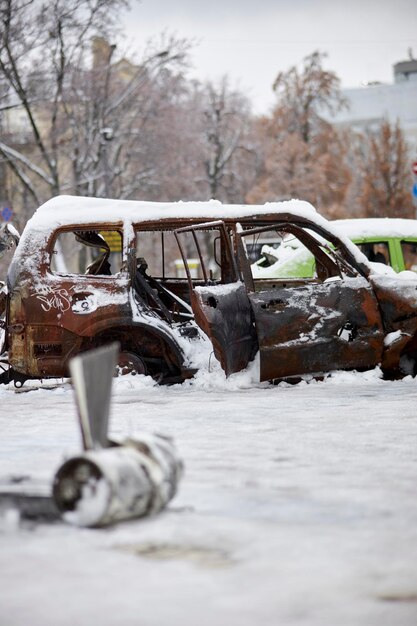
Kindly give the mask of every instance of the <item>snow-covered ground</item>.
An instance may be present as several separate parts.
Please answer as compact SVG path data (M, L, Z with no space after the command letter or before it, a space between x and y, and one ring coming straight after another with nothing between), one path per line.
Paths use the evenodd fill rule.
M202 374L194 382L162 389L143 376L115 379L111 432L118 439L145 429L173 435L186 465L178 494L165 511L154 518L127 522L102 530L79 529L62 523L32 525L18 522L9 510L0 517L0 626L212 626L343 625L414 626L417 622L417 380L382 381L377 370L364 374L336 373L323 382L302 383L297 386L254 384L243 373L225 381L220 373ZM81 449L71 389L67 383L63 388L16 393L13 388L0 388L0 481L3 485L13 476L29 476L40 483L49 481L63 459Z

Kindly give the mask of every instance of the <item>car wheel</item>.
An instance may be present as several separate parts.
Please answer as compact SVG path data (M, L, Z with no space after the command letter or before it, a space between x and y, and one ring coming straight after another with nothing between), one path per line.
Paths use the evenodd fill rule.
M119 354L118 361L117 365L118 375L135 374L140 374L147 375L147 370L146 365L142 358L136 354L132 352L122 350Z

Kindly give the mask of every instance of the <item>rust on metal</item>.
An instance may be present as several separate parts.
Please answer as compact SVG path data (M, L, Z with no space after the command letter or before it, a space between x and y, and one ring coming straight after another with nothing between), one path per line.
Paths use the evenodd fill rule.
M8 279L8 294L0 289L0 312L6 332L5 350L11 370L8 380L68 376L68 361L77 354L113 341L121 343L121 369L152 375L161 383L178 382L194 375L196 367L190 363L188 345L197 339L200 328L210 339L216 356L227 375L244 369L259 351L260 380L282 379L308 374L318 374L335 369L366 369L380 364L386 374L395 376L414 372L417 355L417 279L404 286L397 279L374 275L365 259L324 225L304 215L288 212L247 212L226 212L223 218L212 218L208 214L198 218L189 215L145 221L116 217L100 223L89 221L87 209L84 220L57 226L55 219L40 232L29 223L10 267ZM254 272L247 252L248 243L262 236L295 237L315 258L316 275L282 277ZM80 258L89 260L82 269L59 267L59 241L67 242L66 236L81 246ZM113 270L114 256L105 240L106 232L119 234L121 240L119 266ZM163 244L157 259L163 265L157 272L145 257L155 246L155 236ZM170 274L166 267L181 258L185 276ZM190 258L194 258L199 272L192 268Z

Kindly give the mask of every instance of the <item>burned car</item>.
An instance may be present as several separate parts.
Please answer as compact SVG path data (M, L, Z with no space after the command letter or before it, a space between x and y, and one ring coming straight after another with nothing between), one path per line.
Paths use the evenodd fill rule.
M317 375L336 369L368 369L380 364L386 375L414 374L417 351L417 280L400 280L374 273L366 258L348 239L338 233L308 203L295 200L261 206L226 205L216 202L157 203L59 196L41 206L26 226L9 269L4 304L5 352L8 356L9 369L2 374L2 380L22 384L28 378L67 377L69 359L77 354L116 340L121 345L120 368L146 374L165 384L189 379L214 353L227 375L244 370L259 352L260 380L288 379L305 374ZM253 275L248 251L260 237L279 242L289 234L299 239L315 258L315 271L312 277L260 278Z

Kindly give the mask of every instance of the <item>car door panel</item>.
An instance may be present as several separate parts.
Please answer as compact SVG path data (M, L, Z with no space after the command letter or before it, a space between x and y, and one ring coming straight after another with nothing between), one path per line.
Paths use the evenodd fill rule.
M245 368L255 355L258 347L256 333L253 322L251 307L247 294L246 286L241 280L238 272L229 237L224 222L220 221L212 221L194 226L177 229L174 233L177 240L189 283L190 300L196 322L212 341L214 352L227 376ZM216 283L210 277L210 273L205 266L205 261L197 241L196 232L217 229L221 246L221 283ZM197 251L203 272L204 286L197 286L191 274L185 248L181 243L181 236L186 233L191 233L197 245Z
M294 376L306 373L318 373L341 368L358 368L375 366L381 359L383 340L383 331L377 302L368 281L363 277L320 283L313 283L299 286L275 288L249 294L254 316L260 349L261 380Z
M245 368L254 356L257 350L257 339L251 316L251 308L244 284L239 281L235 283L224 285L197 287L192 291L191 302L196 322L211 339L215 355L220 362L227 376Z

